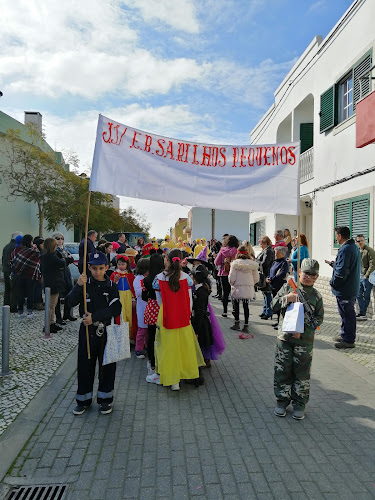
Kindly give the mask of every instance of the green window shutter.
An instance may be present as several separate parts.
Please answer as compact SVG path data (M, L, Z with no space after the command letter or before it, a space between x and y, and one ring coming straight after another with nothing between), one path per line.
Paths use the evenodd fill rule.
M354 237L358 234L363 234L368 242L369 230L370 197L370 194L356 197L335 202L334 207L334 226L345 226L349 227L351 233L351 237ZM339 246L334 238L334 247L338 248Z
M300 132L301 148L300 153L302 153L309 149L313 146L313 123L301 123L300 126Z
M333 85L320 96L320 133L321 133L335 126L337 122L337 106L336 85Z
M251 223L250 226L250 242L252 246L254 246L256 245L255 238L255 223Z
M368 52L353 68L353 110L355 110L355 105L359 100L370 92L371 88L370 84L371 80L366 78L362 80L362 95L361 92L361 87L359 78L365 71L370 69L372 65L372 52Z
M369 231L369 206L370 204L369 195L363 197L358 197L352 201L352 221L351 232L353 238L358 234L363 234L368 243Z

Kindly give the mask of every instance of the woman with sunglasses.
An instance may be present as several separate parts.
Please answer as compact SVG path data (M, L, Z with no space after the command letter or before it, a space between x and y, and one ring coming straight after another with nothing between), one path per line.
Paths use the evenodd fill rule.
M55 309L56 319L56 323L59 325L66 325L65 320L74 321L77 319L70 314L70 310L65 300L64 303L64 312L62 318L61 311L61 306L62 300L60 300L65 298L72 288L72 280L71 273L69 268L69 264L73 263L74 259L70 253L65 249L64 244L64 235L60 232L54 232L51 237L57 241L57 246L56 251L58 255L65 260L66 264L63 272L64 274L64 279L65 287L64 291L60 292L57 304Z

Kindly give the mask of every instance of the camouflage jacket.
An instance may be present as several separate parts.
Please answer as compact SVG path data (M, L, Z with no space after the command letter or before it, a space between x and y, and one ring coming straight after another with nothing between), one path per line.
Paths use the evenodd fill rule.
M274 298L271 305L274 312L279 311L279 309L281 313L278 330L278 338L281 340L294 341L303 344L313 344L315 331L309 322L306 313L304 316L304 333L302 334L300 339L294 339L291 334L282 332L282 325L288 303L287 302L286 295L294 291L289 284L284 284L277 294ZM320 293L312 286L305 286L300 283L299 287L302 291L303 295L310 305L314 312L314 316L318 324L321 325L323 321L324 315L323 299Z

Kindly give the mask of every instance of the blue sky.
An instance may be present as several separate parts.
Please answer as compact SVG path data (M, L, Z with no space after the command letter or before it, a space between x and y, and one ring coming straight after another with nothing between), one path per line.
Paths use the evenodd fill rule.
M1 110L23 122L24 110L41 112L48 142L56 149L64 151L73 150L79 154L83 170L92 162L97 116L101 113L127 125L163 135L202 142L230 144L248 144L250 131L273 102L273 92L316 34L326 36L351 4L350 0L93 0L40 1L12 0L3 5L0 35L0 89L4 94L0 101ZM122 206L129 204L142 211L152 224L151 233L161 238L178 217L187 216L187 207L122 198Z

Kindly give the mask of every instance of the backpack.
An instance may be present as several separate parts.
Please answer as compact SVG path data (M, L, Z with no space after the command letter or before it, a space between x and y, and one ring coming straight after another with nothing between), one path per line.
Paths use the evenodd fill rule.
M232 259L231 257L225 257L224 264L224 272L229 274L230 270L231 263Z

